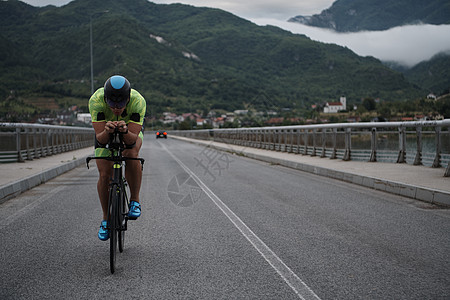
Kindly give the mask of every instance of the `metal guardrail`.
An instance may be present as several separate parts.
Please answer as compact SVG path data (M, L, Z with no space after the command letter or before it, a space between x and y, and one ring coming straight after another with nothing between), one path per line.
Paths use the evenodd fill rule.
M414 165L428 165L435 168L447 166L444 176L450 177L450 119L439 121L389 122L344 123L290 126L199 130L172 131L168 134L197 139L210 140L249 147L307 155L325 157L332 159L353 160L376 162L410 163Z
M64 152L92 146L94 145L94 132L92 128L47 125L20 123L0 123L0 162L20 162L37 158L44 157Z

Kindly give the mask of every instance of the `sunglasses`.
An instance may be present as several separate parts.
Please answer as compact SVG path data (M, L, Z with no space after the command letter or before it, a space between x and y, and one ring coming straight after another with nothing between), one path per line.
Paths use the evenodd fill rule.
M122 100L117 102L110 99L106 99L106 101L109 107L114 108L120 109L123 108L127 105L128 99Z

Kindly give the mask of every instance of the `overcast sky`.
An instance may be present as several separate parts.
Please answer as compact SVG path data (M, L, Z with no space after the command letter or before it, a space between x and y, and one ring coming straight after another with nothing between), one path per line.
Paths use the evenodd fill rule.
M153 3L181 3L193 5L219 8L230 12L238 16L249 20L259 25L264 25L268 24L277 26L295 33L304 34L314 40L346 46L359 55L366 56L373 56L382 60L398 62L407 66L412 66L424 60L428 60L434 55L440 52L450 52L450 25L435 26L431 25L421 25L398 27L385 31L349 33L337 33L332 31L286 22L292 16L319 14L322 10L330 7L335 0L180 0L176 1L168 0L154 0ZM36 6L54 5L59 6L67 4L70 0L27 0L23 2Z

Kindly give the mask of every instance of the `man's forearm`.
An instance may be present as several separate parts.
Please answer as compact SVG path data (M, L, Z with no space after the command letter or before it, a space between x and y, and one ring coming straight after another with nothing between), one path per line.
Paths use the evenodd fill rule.
M136 141L138 137L138 134L136 134L130 131L128 131L128 133L123 135L123 140L125 144L130 145L134 144Z
M101 144L107 144L109 141L109 133L105 132L107 131L105 130L97 134L96 135L97 141Z

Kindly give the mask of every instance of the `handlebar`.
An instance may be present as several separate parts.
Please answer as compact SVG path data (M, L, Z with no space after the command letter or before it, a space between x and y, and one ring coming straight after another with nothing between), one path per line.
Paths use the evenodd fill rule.
M142 158L122 157L121 154L124 149L126 149L126 146L123 141L122 138L123 133L119 131L117 127L116 127L113 133L110 135L110 139L108 143L108 149L115 150L119 150L119 156L107 157L87 157L86 159L86 163L88 170L89 168L89 162L94 159L99 159L111 161L116 162L121 162L129 160L137 160L141 162L141 164L142 170L145 160Z
M111 161L115 162L122 161L136 160L141 162L141 166L143 170L144 161L146 160L142 158L122 157L87 157L86 159L86 163L88 170L89 168L89 162L94 159L94 160L98 159Z

